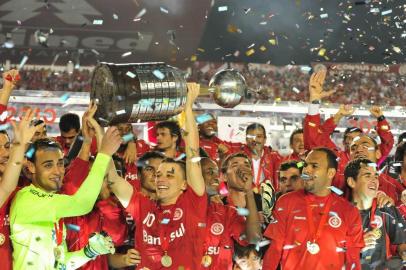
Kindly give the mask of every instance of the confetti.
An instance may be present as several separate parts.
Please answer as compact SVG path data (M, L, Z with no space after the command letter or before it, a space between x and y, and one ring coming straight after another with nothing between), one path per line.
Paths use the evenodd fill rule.
M167 218L163 218L161 221L161 224L168 224L170 221L171 220Z
M223 12L228 10L228 6L219 6L218 8L218 12Z
M228 190L226 186L224 184L219 190L219 194L225 196L229 195L228 194Z
M113 19L118 20L118 15L114 13L113 14Z
M24 66L25 64L28 60L28 56L24 55L21 61L20 62L19 67L18 65L18 70L21 70Z
M320 14L320 18L323 19L328 18L328 14L326 13L322 14Z
M330 189L330 190L340 196L344 193L343 191L338 188L334 186L327 187Z
M0 114L0 121L3 122L7 119L8 115L8 111L6 109L4 112Z
M135 78L136 76L137 75L131 72L132 71L127 71L126 75L131 78Z
M187 156L185 155L187 154L183 153L176 158L174 159L177 161L181 160Z
M203 158L199 157L195 157L191 158L191 160L192 163L201 162L199 161Z
M147 11L144 7L135 17L134 21L137 21L141 19L141 17L145 15Z
M300 161L302 162L298 162L297 165L297 167L300 168L304 166L304 162Z
M66 224L67 229L73 231L79 232L80 230L80 226L73 224Z
M92 52L97 55L101 55L100 54L97 50L93 49L91 49L91 53Z
M64 94L60 97L60 100L63 102L65 102L70 98L70 94L68 93L66 93Z
M276 45L277 43L276 39L270 39L268 40L271 45Z
M115 112L117 116L118 115L125 114L127 112L124 110L125 109L121 110Z
M235 210L237 210L237 214L241 216L248 216L249 214L249 210L247 208L243 208L239 207Z
M10 123L8 123L0 125L0 131L3 131L9 129L11 127Z
M392 13L392 9L388 9L390 10L383 11L382 10L381 15L384 16Z
M370 11L372 13L379 13L380 12L379 8L371 8Z
M250 56L255 53L255 50L253 49L249 49L251 50L246 51L246 56Z
M248 139L255 139L256 137L256 135L247 134L246 137Z
M293 87L292 89L295 93L299 94L300 92L300 91L297 87Z
M124 58L129 56L133 53L130 51L128 52L126 52L121 55L122 58Z
M152 72L155 77L161 80L165 78L165 75L159 70L157 69Z
M33 156L35 152L35 149L32 147L30 147L26 153L26 157L29 159L31 159Z
M204 114L199 115L196 117L196 121L198 124L202 124L208 121L210 121L214 119L211 114L206 113Z
M319 56L324 56L326 52L326 49L322 48L321 48L318 53Z
M103 24L103 20L99 19L95 19L94 21L93 19L93 25L102 25Z
M126 134L122 137L120 138L122 139L124 143L128 143L130 141L134 139L134 134L131 132Z
M169 14L169 10L163 7L160 7L160 10L162 13Z

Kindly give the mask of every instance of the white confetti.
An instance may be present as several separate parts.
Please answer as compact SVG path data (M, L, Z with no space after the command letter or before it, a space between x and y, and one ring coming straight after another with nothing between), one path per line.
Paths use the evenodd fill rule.
M19 67L18 65L18 70L21 70L24 66L25 64L28 60L28 56L24 55L21 61L20 62Z
M343 191L338 188L334 186L330 186L329 189L333 192L340 196L344 193Z
M163 13L169 14L167 13L169 13L168 9L164 8L165 7L160 7L160 11Z
M328 14L326 13L322 14L320 14L320 18L323 19L328 18Z
M293 87L292 89L295 93L299 94L300 92L300 91L297 87Z
M117 14L113 14L113 19L118 20L118 15Z
M144 7L135 17L134 21L137 20L138 20L143 16L146 14L147 11Z
M382 10L381 15L384 16L392 13L392 9L388 9L390 10L383 11Z
M93 25L102 25L103 24L103 20L99 19L95 19L94 21L93 19Z
M249 214L249 210L246 208L244 208L238 207L237 210L238 215L243 216L248 216Z
M192 159L191 157L191 162L195 163L200 161L201 159L201 157L193 157Z
M130 51L128 52L126 52L121 55L122 58L124 58L129 56L133 53Z
M119 115L124 114L127 112L124 110L118 110L120 111L116 111L116 115Z
M161 80L165 78L165 75L159 70L157 69L153 71L153 75L159 79Z
M228 6L221 6L219 7L218 8L218 12L228 11L226 10L228 10Z
M136 74L135 74L130 71L129 71L125 74L131 78L135 78L136 76Z

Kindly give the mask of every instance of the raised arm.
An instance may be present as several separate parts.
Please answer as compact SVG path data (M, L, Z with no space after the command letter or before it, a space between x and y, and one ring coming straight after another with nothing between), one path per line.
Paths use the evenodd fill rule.
M18 126L13 122L11 122L14 132L14 137L13 146L12 146L9 160L6 165L4 173L0 182L0 208L7 199L16 188L21 171L22 165L24 161L24 155L27 144L29 143L35 132L43 128L44 124L41 124L37 126L29 125L34 115L34 110L28 109L18 125Z
M5 110L9 100L12 91L15 87L16 83L21 79L17 70L14 69L3 73L3 87L0 96L0 109L1 107L0 113Z
M106 174L112 155L116 152L120 145L122 140L116 127L110 127L103 138L101 148L91 169L89 174L76 193L72 196L64 196L66 195L55 196L54 200L55 214L57 218L76 216L84 215L91 211L101 190L102 183Z
M382 108L378 106L372 106L369 111L370 111L371 115L377 119L377 132L381 140L381 144L379 146L382 156L378 162L383 162L389 154L394 144L394 140L393 135L390 129L390 126L385 117Z
M199 137L197 125L193 113L193 104L199 94L200 89L200 85L195 83L188 83L188 90L186 103L185 108L185 127L186 131L184 136L186 149L186 175L188 184L198 196L203 196L205 193L205 186L204 179L202 175L201 167L199 157Z
M134 192L134 190L131 184L123 178L118 175L113 160L109 166L109 170L107 182L111 190L119 200L123 207L126 208L128 207L129 203Z

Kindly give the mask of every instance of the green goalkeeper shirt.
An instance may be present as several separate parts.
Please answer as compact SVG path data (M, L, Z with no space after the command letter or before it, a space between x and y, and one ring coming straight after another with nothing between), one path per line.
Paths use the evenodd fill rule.
M13 247L13 270L22 270L75 269L86 263L89 260L82 251L67 253L65 240L66 232L65 226L63 229L63 239L62 243L64 251L63 259L59 260L56 268L54 250L57 247L55 226L61 218L85 215L91 211L100 192L103 180L111 159L111 157L105 154L99 153L87 177L81 186L75 194L71 196L53 193L49 193L33 185L21 189L16 195L12 203L10 211L10 223L11 233L10 237Z

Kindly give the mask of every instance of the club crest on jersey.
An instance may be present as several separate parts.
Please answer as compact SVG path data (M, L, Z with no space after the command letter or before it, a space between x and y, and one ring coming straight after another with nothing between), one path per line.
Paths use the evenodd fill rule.
M176 208L174 213L173 220L180 220L182 218L183 214L183 210L180 208Z
M6 238L4 234L0 233L0 246L2 246L5 242Z
M370 223L373 224L377 227L375 228L381 228L383 225L383 221L381 216L375 215L374 216L374 220Z
M339 216L333 215L335 216L331 216L328 221L329 225L333 228L339 228L341 226L342 222L341 218Z
M219 235L223 233L224 229L224 228L223 224L219 223L213 223L211 227L211 233L215 235Z

